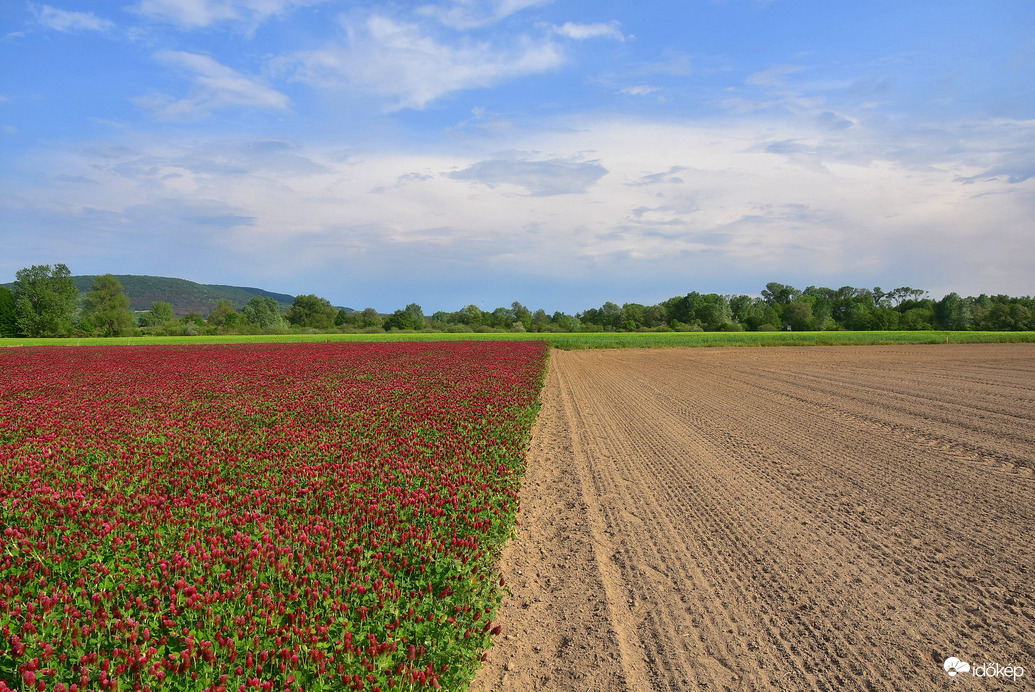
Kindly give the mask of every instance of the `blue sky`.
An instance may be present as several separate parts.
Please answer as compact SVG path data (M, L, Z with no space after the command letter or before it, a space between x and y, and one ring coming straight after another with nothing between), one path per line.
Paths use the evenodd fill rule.
M512 303L572 312L612 301L652 303L691 291L757 294L768 280L797 285L919 287L932 292L1035 294L1035 2L707 0L637 3L602 0L448 0L388 3L327 0L109 0L2 3L0 18L0 282L29 264L66 263L74 273L151 274L325 296L336 304L390 311L415 300L428 312L474 304L489 308Z

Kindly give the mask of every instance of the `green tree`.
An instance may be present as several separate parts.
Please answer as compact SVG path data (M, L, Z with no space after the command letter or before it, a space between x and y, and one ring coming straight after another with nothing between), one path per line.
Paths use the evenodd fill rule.
M296 296L292 306L285 317L293 325L305 328L324 329L329 329L334 326L334 322L338 312L327 299L311 294Z
M635 331L643 326L645 321L645 305L634 303L626 303L622 305L619 321L622 331Z
M1002 295L992 296L992 303L987 318L988 329L999 331L1002 330L1012 330L1016 328L1012 315L1010 300L1008 296Z
M27 337L53 337L67 335L71 330L73 317L76 311L79 299L79 293L74 284L67 265L57 263L52 270L50 265L36 265L16 272L15 297L18 331Z
M706 330L713 331L720 330L733 321L733 313L726 296L718 294L708 294L701 296L696 310L695 318Z
M737 295L729 298L728 301L730 306L734 321L741 323L746 323L748 318L752 311L755 300L751 296L743 295Z
M849 304L845 319L844 326L850 330L869 330L874 329L873 311L866 301L856 301Z
M939 329L948 330L967 330L970 325L970 314L964 301L957 293L952 292L942 298L935 306L935 319Z
M815 295L812 308L813 318L813 329L820 330L827 329L833 322L832 314L833 308L830 298L825 295Z
M246 322L264 331L284 328L284 319L281 313L280 304L272 297L255 296L242 308L242 314Z
M871 322L873 328L880 330L897 330L901 321L899 312L889 307L879 307L872 311ZM888 305L887 300L884 305Z
M766 287L762 292L763 299L770 305L787 305L802 293L790 285L785 285L775 282L766 283Z
M745 296L739 296L730 301L735 321L742 324L751 331L766 330L774 330L780 322L780 317L775 308L767 303L764 299Z
M0 337L18 337L16 301L14 295L6 287L0 286Z
M412 303L407 305L405 309L397 310L384 321L384 329L393 329L419 331L424 329L425 324L425 320L422 307L416 303Z
M643 311L643 326L649 328L655 328L664 325L666 321L666 315L665 308L660 304L645 307Z
M611 301L607 301L600 307L600 323L606 330L620 329L622 316L621 307Z
M924 295L927 292L921 289L915 289L907 286L895 288L887 294L887 297L896 308L906 301L919 301Z
M383 319L376 309L369 307L363 310L360 314L358 323L361 328L366 329L379 329L383 327Z
M460 323L474 326L483 324L484 318L484 313L477 305L469 304L456 313Z
M344 307L337 312L334 321L334 325L340 327L346 327L344 326L353 327L356 323L356 313L349 313Z
M590 308L581 313L577 313L575 317L577 319L587 328L597 327L589 330L593 331L599 331L600 325L600 310L596 308Z
M155 301L152 305L151 309L141 314L139 320L140 327L160 327L172 321L175 317L171 305L165 301Z
M899 328L904 330L915 331L924 331L933 329L930 322L933 316L933 311L920 307L913 307L905 311L902 315L899 321Z
M813 302L811 297L799 297L790 302L785 308L783 317L786 324L790 326L793 331L807 331L813 328Z
M539 332L546 331L549 327L549 317L545 311L540 308L535 311L532 315L532 331Z
M233 305L229 299L220 299L207 318L207 322L210 326L219 327L224 326L229 316L235 312Z
M1031 330L1035 323L1033 317L1031 308L1019 302L1014 302L1011 307L1011 315L1014 325L1014 329L1021 330Z
M244 316L235 311L228 314L222 324L219 328L222 333L237 333L238 330L244 322Z
M702 295L696 291L683 296L679 296L668 299L661 304L667 317L669 325L676 329L677 324L690 325L698 320L698 311L704 306L705 302Z
M498 329L510 329L516 318L511 310L501 306L494 310L486 316L487 323L492 327Z
M179 324L180 334L186 336L197 336L204 333L206 325L204 319L197 313L191 312L183 317Z
M532 325L532 314L530 310L519 302L515 300L512 304L511 309L517 321L523 325L525 331L531 331Z
M569 333L582 331L583 327L582 321L578 318L556 310L551 317L551 323L563 333Z
M129 311L130 302L124 291L122 285L111 273L95 277L90 293L87 293L83 306L84 319L93 327L95 333L104 336L114 336L125 335L133 331L134 321L133 316Z

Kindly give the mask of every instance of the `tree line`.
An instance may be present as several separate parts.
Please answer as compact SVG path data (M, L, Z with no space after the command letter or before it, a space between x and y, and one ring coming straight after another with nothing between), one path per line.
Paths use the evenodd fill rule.
M121 283L111 274L98 276L85 296L78 293L66 265L36 265L17 272L13 292L0 286L0 337L27 337L237 334L283 334L295 332L379 333L398 331L470 333L493 332L708 331L939 330L1026 331L1035 329L1035 298L1000 295L963 297L954 292L934 301L925 290L903 287L887 291L846 286L836 289L812 286L802 290L772 281L758 296L689 292L654 305L609 303L574 314L530 309L518 302L489 312L470 304L454 312L439 311L427 317L417 302L386 315L372 308L356 311L335 308L327 299L311 294L297 296L287 312L271 297L254 297L238 312L229 300L220 300L207 316L193 313L177 318L168 302L156 301L149 310L133 314Z

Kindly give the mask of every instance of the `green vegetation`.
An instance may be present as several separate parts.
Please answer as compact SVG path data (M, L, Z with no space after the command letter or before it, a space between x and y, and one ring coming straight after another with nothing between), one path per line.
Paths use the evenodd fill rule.
M71 279L68 267L63 264L56 264L53 269L48 265L37 265L17 271L14 292L17 330L19 334L29 337L55 337L69 334L72 329L72 321L76 311L79 293Z
M81 300L65 265L39 266L19 271L12 294L0 288L0 336L89 338L99 336L178 337L276 335L389 335L392 340L407 334L499 335L536 334L563 348L627 344L626 334L655 335L629 338L632 345L703 344L833 343L858 342L854 337L827 337L823 335L849 331L869 334L930 333L926 336L862 337L864 342L925 343L942 340L935 332L1027 332L1035 330L1035 298L985 295L964 298L953 292L935 302L923 290L903 287L887 291L846 286L838 289L811 286L802 290L773 281L757 296L690 293L653 305L608 303L572 315L532 310L518 302L488 312L470 304L454 312L439 311L428 317L417 302L386 316L369 307L361 311L335 307L325 298L310 294L295 296L287 312L276 294L252 295L242 306L227 297L212 301L204 312L182 312L183 306L157 299L133 319L127 310L129 299L119 278L109 274L95 278L85 299ZM680 339L669 334L750 334L751 336ZM804 336L767 337L763 334L787 333Z
M177 316L181 317L191 313L208 314L220 300L229 300L238 311L254 296L273 298L283 310L290 307L294 297L257 288L203 284L182 279L141 275L115 275L130 301L130 310L137 312L148 310L155 301L163 301L173 306ZM93 275L71 276L75 286L80 293L88 293L97 277ZM14 289L14 284L4 284L9 289Z
M325 330L333 328L339 311L326 299L311 294L297 296L285 317L289 323L298 327Z
M13 292L5 287L0 286L0 338L18 337L17 316L16 304Z
M184 336L151 336L124 338L70 338L52 339L0 338L0 347L59 345L85 346L94 345L171 345L178 344L279 343L431 341L492 340L545 341L555 348L566 350L598 348L721 347L822 346L902 344L1018 343L1035 343L1035 331L1017 332L963 332L941 331L910 332L896 331L835 332L752 332L580 333L416 333L400 332L373 334L283 334Z
M139 316L138 322L141 327L162 327L175 319L172 307L168 302L162 301L157 301L152 304L150 309Z
M80 328L85 331L104 336L123 336L132 334L134 330L134 317L129 311L130 301L124 293L121 283L111 274L99 276L94 280L91 291L87 294L83 303L82 314L84 323Z

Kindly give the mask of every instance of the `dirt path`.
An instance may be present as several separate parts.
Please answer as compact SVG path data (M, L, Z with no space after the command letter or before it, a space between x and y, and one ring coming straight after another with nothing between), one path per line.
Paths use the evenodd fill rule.
M501 616L504 632L472 690L682 690L695 689L874 690L1035 689L1035 344L758 349L684 349L554 352L529 461L519 534L504 556L504 573L512 590ZM962 674L950 680L941 663L951 655L971 663L1024 666L1026 676L1017 682Z

